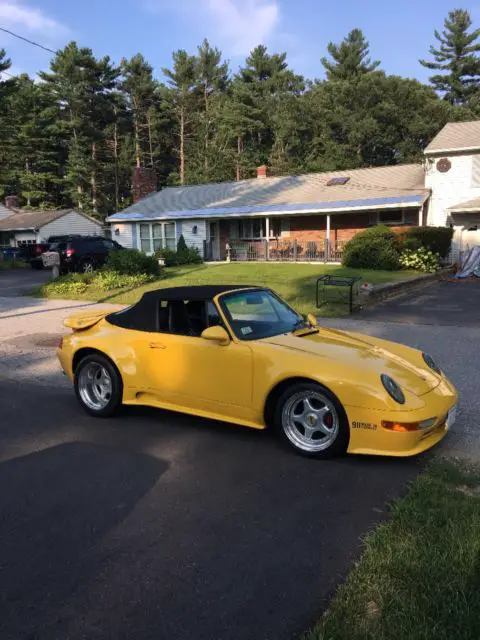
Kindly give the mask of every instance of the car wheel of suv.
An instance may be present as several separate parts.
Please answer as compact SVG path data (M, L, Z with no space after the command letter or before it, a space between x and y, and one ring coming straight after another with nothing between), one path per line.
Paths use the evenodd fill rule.
M349 431L348 422L344 409L337 399L330 391L318 384L312 383L296 383L288 388L279 399L275 414L275 425L284 442L304 456L319 458L329 458L346 452L349 439Z
M76 368L74 376L74 388L78 400L86 412L96 417L108 417L118 412L122 404L123 384L119 372L110 360L100 354L93 354L83 358Z
M83 273L90 273L94 271L95 267L94 262L90 259L86 259L81 262L80 267L80 271Z

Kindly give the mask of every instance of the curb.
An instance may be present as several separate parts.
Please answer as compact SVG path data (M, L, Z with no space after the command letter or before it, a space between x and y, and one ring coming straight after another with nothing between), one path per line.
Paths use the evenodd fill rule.
M448 267L434 273L417 276L413 276L404 280L378 285L374 285L370 292L360 292L358 298L361 309L373 305L379 302L406 292L419 289L430 284L441 280L451 275L454 271L454 267Z

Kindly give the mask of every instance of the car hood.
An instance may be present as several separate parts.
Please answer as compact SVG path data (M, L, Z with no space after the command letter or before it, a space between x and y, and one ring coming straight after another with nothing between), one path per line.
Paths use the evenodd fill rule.
M359 371L376 375L386 374L391 377L403 388L418 396L426 394L440 384L440 377L428 368L424 362L420 352L405 346L384 340L358 334L330 329L320 328L319 332L305 335L285 334L264 339L263 342L299 352L305 352L323 359L343 363Z

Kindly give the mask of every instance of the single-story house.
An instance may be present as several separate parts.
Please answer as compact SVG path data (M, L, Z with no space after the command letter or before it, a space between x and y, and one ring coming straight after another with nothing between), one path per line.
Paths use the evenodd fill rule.
M84 214L70 209L47 211L23 211L13 206L12 198L7 198L6 206L0 204L0 246L22 246L47 241L50 236L74 234L87 235L104 235L104 228L102 223Z
M378 223L384 223L399 231L411 225L451 225L455 227L455 249L457 253L469 243L480 243L480 232L476 229L480 222L480 121L447 124L425 150L425 157L422 163L277 177L269 177L267 167L259 167L257 178L236 182L165 188L144 198L108 218L114 238L123 245L151 253L163 247L174 248L182 233L188 245L196 247L206 260L224 260L227 255L233 260L274 260L337 261L341 259L345 243L361 230Z

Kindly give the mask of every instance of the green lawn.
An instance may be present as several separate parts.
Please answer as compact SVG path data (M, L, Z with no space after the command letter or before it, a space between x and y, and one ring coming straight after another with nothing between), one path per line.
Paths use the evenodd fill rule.
M108 302L129 304L135 302L146 291L162 287L221 283L230 284L247 284L267 286L275 290L300 312L305 313L314 310L316 279L324 274L347 275L360 275L363 281L375 284L406 278L417 273L412 271L399 271L395 272L385 271L347 269L337 265L286 264L266 263L244 264L233 263L214 265L194 265L170 268L166 268L162 278L146 285L134 289L108 292L89 286L86 292L72 296L66 296L64 292L56 292L55 282L45 285L36 292L40 296L61 298L70 297ZM332 307L325 307L323 313L332 314Z
M335 597L329 609L313 631L306 635L306 640L478 640L480 636L480 467L468 467L457 462L443 460L432 463L411 485L405 498L394 503L390 521L382 524L366 538L363 556Z

